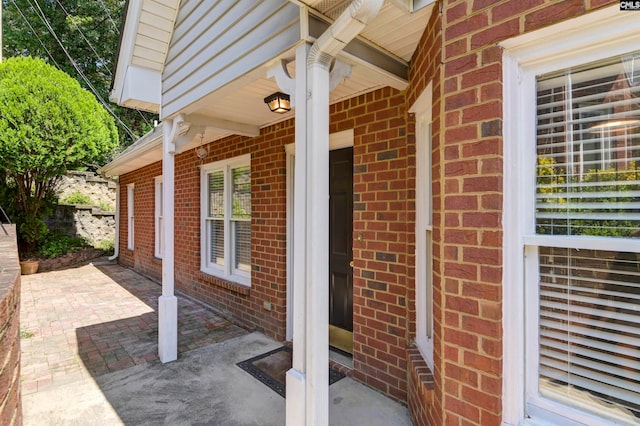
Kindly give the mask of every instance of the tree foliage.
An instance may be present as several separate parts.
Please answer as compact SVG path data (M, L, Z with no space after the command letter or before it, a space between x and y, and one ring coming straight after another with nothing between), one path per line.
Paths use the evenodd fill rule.
M0 163L5 168L1 180L3 204L12 211L22 241L26 243L29 250L33 250L36 243L46 229L41 219L54 197L54 190L61 176L69 170L102 163L116 149L118 142L117 130L112 118L96 100L92 94L81 88L77 81L41 60L28 57L15 57L0 63Z
M90 90L89 82L125 125L137 136L141 136L151 129L155 115L120 107L109 102L108 98L118 46L120 24L124 0L1 0L3 4L3 57L28 56L39 57L78 80L83 87ZM117 123L121 144L124 148L137 139L130 135L120 123ZM82 78L81 74L87 78L89 84ZM46 23L51 24L51 30L47 27Z

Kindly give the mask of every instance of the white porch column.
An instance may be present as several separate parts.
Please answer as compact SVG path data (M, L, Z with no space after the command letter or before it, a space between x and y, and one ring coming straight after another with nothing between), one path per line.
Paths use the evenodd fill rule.
M328 273L329 217L328 205L329 191L329 73L330 58L324 58L329 60L308 61L308 106L306 163L307 167L306 197L307 209L307 241L306 248L307 264L306 279L307 285L306 304L307 318L306 355L307 362L306 407L306 425L328 425L328 371L329 277ZM314 55L315 44L309 56Z
M329 412L328 344L329 304L329 213L328 209L329 189L329 113L330 67L335 58L350 41L359 34L378 13L384 0L353 0L349 8L318 38L310 49L303 45L296 53L296 161L294 242L296 253L294 257L294 299L293 368L287 372L287 426L308 425L323 426L328 424ZM345 67L338 67L341 75L346 72Z
M296 153L295 157L294 216L294 249L296 253L294 257L293 274L293 343L292 368L287 372L286 381L286 425L305 425L306 411L306 345L307 339L306 320L307 270L307 258L306 254L307 238L307 203L306 198L308 165L307 142L307 70L306 61L310 45L305 43L296 49L296 67L295 90L292 97L295 101L295 143Z
M177 299L174 294L174 203L175 149L174 136L175 132L173 120L164 120L163 125L163 151L162 160L163 182L163 218L164 248L162 266L162 294L159 298L158 305L158 344L159 358L163 364L177 359Z

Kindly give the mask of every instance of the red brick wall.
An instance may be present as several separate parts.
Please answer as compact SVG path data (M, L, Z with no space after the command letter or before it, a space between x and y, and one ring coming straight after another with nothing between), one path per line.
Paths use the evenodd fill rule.
M354 239L353 246L354 268L354 377L403 402L406 398L407 383L406 372L407 311L407 236L411 226L407 217L407 180L409 176L406 111L403 94L388 87L331 106L330 132L354 128Z
M407 318L407 239L414 226L407 212L407 179L414 177L408 164L410 151L407 147L407 126L404 94L386 88L331 106L331 133L354 128L354 205L354 236L362 232L363 242L354 242L354 342L354 364L357 378L402 401L406 398L407 381L406 366ZM206 163L251 153L252 177L252 286L249 290L200 273L200 188L199 161L192 150L176 156L175 198L176 232L175 259L177 288L210 304L280 340L284 340L286 316L286 161L284 145L294 142L293 119L263 129L258 138L231 137L205 145L210 151ZM153 259L154 213L153 178L161 173L160 162L121 177L121 262L154 277L160 278L160 262ZM126 250L126 184L135 182L135 252ZM272 302L273 311L266 311L263 306L264 301Z
M19 324L20 312L20 270L16 240L15 225L4 224L5 229L9 229L9 235L5 236L0 230L0 263L4 269L0 277L0 425L22 425L21 387L20 380L20 328Z
M177 289L202 300L214 306L248 326L254 327L279 340L284 340L286 313L286 165L284 145L294 141L293 119L264 129L262 135L254 139L243 137L231 137L205 145L209 153L203 164L251 153L252 203L252 281L250 290L243 286L233 284L200 272L200 160L191 149L175 157L175 281ZM154 193L154 178L162 174L161 161L121 177L121 225L120 262L160 280L162 262L154 257L155 226L154 221L155 198ZM135 248L133 252L126 249L127 235L126 214L127 210L126 187L127 183L135 183L134 213L135 217ZM262 304L267 301L272 303L272 311L265 310Z
M162 263L160 259L155 258L155 177L162 175L162 164L158 162L139 169L135 174L129 174L120 177L120 222L119 261L124 265L134 267L144 274L159 280L162 272ZM129 183L134 183L134 251L127 249L128 224L127 219L128 204L127 187Z
M354 377L399 400L407 402L417 424L497 425L501 419L502 321L502 227L502 56L498 41L581 13L610 1L535 1L443 0L435 4L434 12L410 65L410 84L405 93L386 88L332 105L330 132L354 129ZM294 141L293 119L264 129L258 138L231 137L208 144L210 162L252 153L252 286L249 290L200 273L199 162L192 150L176 156L176 288L205 301L276 338L284 340L286 308L286 173L284 145ZM431 80L433 84L433 211L434 359L433 384L425 388L424 366L410 346L415 336L415 124L408 110ZM153 260L153 177L161 173L159 163L121 177L121 262L158 277L160 263ZM136 182L136 252L126 250L126 184L130 182ZM262 307L265 301L272 302L271 312Z
M435 7L442 6L442 60L443 72L441 120L442 147L441 190L444 195L440 206L442 245L440 252L442 258L435 273L442 276L441 314L442 327L436 327L436 352L444 357L436 368L435 404L442 403L442 421L433 424L462 425L499 425L501 421L502 365L502 207L503 166L502 135L502 51L496 44L505 39L582 14L591 9L616 2L597 0L563 1L477 0L473 1L443 0ZM421 84L417 73L410 84Z
M443 195L442 164L443 151L441 139L441 130L443 126L441 111L442 107L441 96L442 89L441 66L442 47L441 20L438 4L436 4L430 20L411 61L409 72L410 84L406 92L406 104L410 108L431 82L432 86L432 205L433 209L432 220L433 227L432 238L432 271L434 326L434 348L440 348L443 333L442 310L442 275L441 271L442 251L442 222L443 218L442 199ZM409 390L407 401L412 416L417 425L427 424L436 425L442 424L443 364L443 354L441 350L434 350L434 371L429 375L424 371L429 369L418 351L411 347L409 354L410 361L408 374ZM411 175L408 185L410 192L408 211L410 220L408 253L410 261L407 280L409 299L408 305L410 325L409 342L413 342L416 336L415 257L415 233L410 231L415 230L415 121L413 116L409 114L409 137L407 142L412 152L410 159Z

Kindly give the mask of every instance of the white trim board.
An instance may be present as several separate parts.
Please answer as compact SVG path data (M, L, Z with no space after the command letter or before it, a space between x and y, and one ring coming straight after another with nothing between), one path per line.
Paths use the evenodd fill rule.
M287 254L286 263L286 299L287 303L286 312L286 340L291 341L293 338L293 283L292 279L293 275L293 257L295 253L293 240L294 212L294 171L295 143L285 144L286 160L286 216L287 220L286 227L286 250ZM354 129L349 129L344 131L333 133L329 135L329 149L333 150L351 147L354 147Z

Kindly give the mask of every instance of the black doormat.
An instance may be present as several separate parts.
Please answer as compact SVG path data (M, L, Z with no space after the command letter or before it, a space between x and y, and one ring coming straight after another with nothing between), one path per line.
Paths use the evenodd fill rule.
M292 367L292 351L290 347L283 346L273 350L238 363L237 366L244 370L272 389L284 398L286 394L286 372ZM345 377L344 373L329 368L329 383L330 385Z

